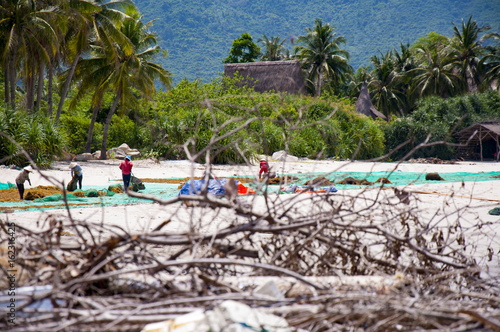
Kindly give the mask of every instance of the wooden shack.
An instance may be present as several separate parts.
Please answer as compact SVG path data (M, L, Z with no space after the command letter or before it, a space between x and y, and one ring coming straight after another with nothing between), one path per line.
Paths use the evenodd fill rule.
M499 160L499 153L500 122L481 122L470 126L462 130L455 135L461 145L457 150L457 157L459 158L471 160Z

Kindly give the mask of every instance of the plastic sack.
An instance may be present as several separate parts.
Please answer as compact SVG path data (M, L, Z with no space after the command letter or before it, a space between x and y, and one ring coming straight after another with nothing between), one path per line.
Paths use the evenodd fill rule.
M95 189L90 189L86 191L85 192L85 196L88 197L99 197L99 194L97 190Z
M67 187L67 191L69 191L71 192L76 190L77 188L78 177L76 175L74 176L73 176L72 180L68 183Z
M243 332L267 331L268 332L291 332L292 330L285 319L278 316L266 313L258 309L252 308L245 304L231 300L227 300L219 304L212 309L204 312L201 310L196 310L192 312L178 317L174 319L155 323L147 324L141 332L220 332L224 331Z
M132 176L131 179L131 187L134 192L138 192L140 190L144 190L145 188L145 186L143 182L138 178L134 176Z
M334 193L338 191L334 186L331 186L328 190L329 193Z

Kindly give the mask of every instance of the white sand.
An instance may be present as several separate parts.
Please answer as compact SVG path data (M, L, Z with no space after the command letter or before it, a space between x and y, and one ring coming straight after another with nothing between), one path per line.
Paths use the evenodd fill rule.
M481 234L471 234L470 238L477 261L492 274L500 273L499 251L500 247L500 216L489 215L488 211L495 207L500 207L500 179L491 181L456 183L445 183L435 182L423 185L408 185L405 190L417 192L411 195L412 205L417 203L424 220L435 220L434 214L444 218L448 215L455 220L459 218L464 224L484 224ZM142 233L153 229L163 221L173 218L173 222L163 229L170 231L187 230L195 221L193 215L188 213L186 208L179 203L167 206L161 206L157 204L148 204L129 205L99 208L71 208L71 214L74 219L119 226L132 233ZM361 172L393 170L397 169L404 172L437 172L445 178L447 172L469 172L474 173L500 171L500 163L492 162L460 162L456 164L375 163L365 162L314 161L302 161L298 162L270 162L273 171L280 173L351 171ZM136 160L134 164L133 173L140 178L179 178L204 175L205 166L198 164L193 165L186 161L170 161L159 163L149 160ZM118 160L80 162L84 172L83 179L84 186L93 186L104 189L122 179ZM50 210L42 212L28 212L0 213L0 221L13 221L27 227L48 227L46 221L48 216L64 217L68 213L63 210ZM51 170L30 175L32 187L67 183L70 179L69 162L56 162ZM217 177L236 176L258 176L259 166L233 166L213 165L212 170ZM14 182L19 171L0 167L0 182ZM210 215L204 215L200 219L205 218L207 228L217 227L212 221L218 220L222 222L223 216L217 216L212 220ZM495 254L492 261L487 261L487 248L492 248ZM257 199L247 201L253 204L261 204ZM340 200L345 193L340 189L338 195ZM30 187L26 182L26 189Z

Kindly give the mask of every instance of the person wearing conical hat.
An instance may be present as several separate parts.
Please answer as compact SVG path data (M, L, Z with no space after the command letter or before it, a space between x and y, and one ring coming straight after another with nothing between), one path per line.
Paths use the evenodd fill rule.
M24 198L24 193L25 189L24 186L25 180L26 182L27 180L31 187L31 183L29 177L29 173L33 171L33 168L30 166L24 167L20 174L16 177L16 184L19 192L20 198L22 201Z
M78 180L78 184L80 191L82 188L83 172L82 168L79 164L75 162L71 162L69 166L69 167L71 170L71 175L72 177L76 176Z

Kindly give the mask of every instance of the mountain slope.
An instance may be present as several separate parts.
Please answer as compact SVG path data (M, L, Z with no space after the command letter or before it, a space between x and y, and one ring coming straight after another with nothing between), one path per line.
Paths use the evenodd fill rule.
M244 32L250 33L256 42L265 33L268 37L279 36L287 39L287 47L292 50L291 38L305 34L307 27L313 27L315 17L337 27L337 32L348 40L344 46L351 54L350 64L355 68L369 64L370 57L393 48L399 48L400 43L413 42L418 38L425 36L432 31L448 36L452 35L452 22L459 26L462 19L466 20L472 15L479 25L491 25L496 32L500 31L500 0L429 0L425 1L389 0L272 0L225 0L135 0L136 4L147 21L155 19L154 30L160 35L160 45L169 52L168 58L159 60L173 75L176 83L186 77L190 81L201 77L205 82L219 75L223 70L222 60L228 55L233 40L237 38Z

